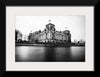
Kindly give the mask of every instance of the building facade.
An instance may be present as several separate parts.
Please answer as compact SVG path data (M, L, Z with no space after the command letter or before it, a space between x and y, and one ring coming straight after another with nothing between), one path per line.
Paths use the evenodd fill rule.
M35 43L35 42L42 43L71 43L71 35L69 30L62 31L58 31L55 29L55 25L51 23L49 23L45 26L47 27L42 31L40 30L32 33L32 32L29 34L28 39L30 42Z

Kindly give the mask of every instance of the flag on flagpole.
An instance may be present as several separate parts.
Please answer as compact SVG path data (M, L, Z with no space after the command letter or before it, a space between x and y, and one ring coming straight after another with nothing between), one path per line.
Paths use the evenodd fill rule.
M51 22L51 20L48 21Z

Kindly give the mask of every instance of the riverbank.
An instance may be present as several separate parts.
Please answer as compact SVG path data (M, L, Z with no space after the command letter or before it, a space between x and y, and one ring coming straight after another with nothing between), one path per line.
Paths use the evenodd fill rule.
M16 43L16 46L42 46L47 47L45 46L50 47L54 47L58 46L62 47L69 46L86 46L83 44L72 44L74 43L66 44L26 44L20 43Z

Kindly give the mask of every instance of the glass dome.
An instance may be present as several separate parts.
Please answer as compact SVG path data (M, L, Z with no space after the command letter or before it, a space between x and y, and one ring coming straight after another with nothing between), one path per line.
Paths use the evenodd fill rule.
M55 25L51 23L50 23L46 25L46 28L50 30L55 27Z

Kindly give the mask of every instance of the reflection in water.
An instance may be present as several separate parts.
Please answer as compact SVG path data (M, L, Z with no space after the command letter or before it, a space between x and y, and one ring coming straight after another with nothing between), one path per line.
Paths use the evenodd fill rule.
M58 48L54 49L56 50L56 54L55 57L56 55L56 60L59 61L70 61L71 60L70 56L71 58L71 54L70 47L65 47L67 48L64 47L60 47L62 48Z
M85 48L83 47L71 47L71 56L72 60L80 61L84 61L85 57Z
M16 47L16 54L15 52L16 56L16 61L43 61L44 59L44 54L45 56L44 51L44 47L34 47L22 46L18 46L20 47Z
M45 51L44 55L45 53L45 61L55 61L55 54L56 56L55 52L54 47L46 47L44 51Z
M85 47L40 47L26 46L17 46L16 49L15 54L16 62L42 62L40 61L45 62L45 61L48 62L56 62L54 61L61 62L67 62L71 61L72 62L81 61L85 61Z

